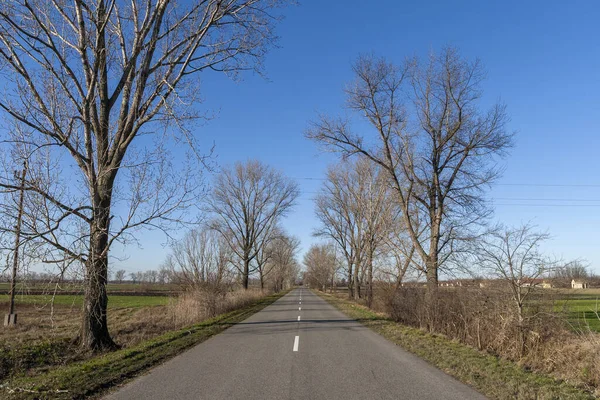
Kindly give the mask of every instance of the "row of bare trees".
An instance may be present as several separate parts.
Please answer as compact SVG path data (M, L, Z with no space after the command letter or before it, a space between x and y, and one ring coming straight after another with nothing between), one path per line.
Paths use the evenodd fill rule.
M341 257L344 261L344 269L347 278L350 296L357 298L366 297L368 302L372 301L374 269L374 263L382 256L388 253L389 248L397 238L398 209L391 200L390 190L379 167L363 157L353 161L347 161L330 168L325 183L316 198L316 214L322 225L314 234L336 244ZM406 254L411 258L410 252Z
M210 147L201 145L192 133L190 124L204 116L204 111L195 106L201 98L199 72L223 72L235 78L240 70L262 71L262 60L275 38L276 8L287 2L275 0L141 1L94 0L88 1L36 0L17 0L0 2L0 74L4 83L0 97L0 109L8 131L2 130L2 158L7 166L0 177L0 186L8 195L19 188L12 176L13 166L27 163L29 172L25 183L26 203L22 231L23 241L35 244L38 262L77 264L85 269L85 296L79 340L83 348L94 350L112 349L116 347L108 330L106 288L110 249L115 242L132 242L141 228L170 230L194 219L192 210L203 187L202 170ZM12 234L12 224L4 224L1 229ZM189 153L186 157L173 157L173 151ZM180 143L187 146L176 150Z
M323 244L313 244L304 255L303 263L305 267L303 279L303 283L309 287L316 288L324 292L329 285L332 289L336 283L337 275L340 265L340 260L336 249L334 243L327 243Z
M169 271L163 268L155 270L151 270L131 272L128 275L125 270L118 270L113 274L108 275L113 277L113 282L122 283L129 277L128 281L135 284L165 284L173 282L173 277Z
M486 220L490 211L483 192L499 175L498 159L511 145L512 134L506 130L507 116L503 104L495 104L485 111L480 105L482 96L481 84L485 75L481 63L465 60L455 49L449 48L423 62L418 59L411 59L399 65L370 56L360 57L353 67L355 78L346 88L347 109L361 118L363 123L353 126L351 118L321 116L305 134L328 149L339 153L346 161L331 168L321 192L317 198L317 215L323 225L315 234L333 240L344 257L351 296L360 297L364 285L368 302L372 298L373 262L376 257L394 260L396 267L393 273L399 283L410 266L426 277L429 294L437 292L440 270L450 265L452 258Z
M225 288L238 281L244 289L248 289L252 277L257 276L261 290L268 289L280 291L294 284L299 274L299 266L296 258L299 247L299 240L284 231L279 224L294 205L299 193L297 184L272 167L255 160L237 162L233 166L223 168L215 178L213 188L206 201L207 221L201 228L190 231L185 237L174 245L163 266L180 282L189 289L208 288Z
M305 257L305 280L310 286L325 290L343 276L347 283L349 296L372 306L375 282L391 283L392 290L387 292L386 306L396 320L451 336L482 348L509 340L512 357L520 358L533 348L556 321L546 316L555 308L540 300L539 291L544 279L586 277L585 266L578 262L564 262L543 252L542 248L549 235L529 224L513 227L491 223L492 209L484 194L500 173L499 160L512 145L512 134L507 131L507 117L504 105L496 103L484 110L481 87L485 74L480 63L462 58L456 49L448 48L426 60L411 59L399 65L370 56L360 57L353 67L355 78L346 88L346 104L351 116L344 118L320 116L305 134L328 150L339 153L341 160L330 168L315 201L316 215L321 224L314 235L324 239L323 243L312 246ZM475 289L440 290L440 272L448 278L477 276L482 278ZM481 324L489 324L486 339L482 335ZM462 286L460 280L442 284ZM411 285L402 284L408 276L413 281ZM426 281L423 291L420 277Z
M261 267L252 263L248 277L244 275L244 262L236 256L236 252L230 247L229 243L222 238L220 232L207 225L201 228L189 231L182 240L173 245L161 269L168 273L169 282L176 284L187 290L229 290L238 285L246 289L244 285L252 279L259 283L262 290L268 289L277 292L289 288L296 283L299 273L299 265L296 258L299 247L299 240L278 229L276 235L270 239L267 247L261 250L264 254L265 259Z
M250 160L245 163L238 162L232 167L223 169L216 179L213 190L208 200L208 210L213 216L209 227L219 233L220 238L233 253L231 258L236 260L233 264L241 275L244 288L248 288L250 276L257 271L263 288L265 279L273 270L273 259L274 249L283 244L290 244L297 249L298 241L287 239L279 225L280 221L292 209L299 195L298 185L278 171L256 160Z

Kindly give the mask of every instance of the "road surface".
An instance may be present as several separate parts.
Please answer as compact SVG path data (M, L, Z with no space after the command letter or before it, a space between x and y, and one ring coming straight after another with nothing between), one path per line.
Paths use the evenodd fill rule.
M246 400L283 399L422 399L485 399L482 395L415 356L405 351L343 314L307 289L300 288L294 290L271 305L242 322L213 337L108 395L105 400L143 399L148 400L186 399L242 399Z

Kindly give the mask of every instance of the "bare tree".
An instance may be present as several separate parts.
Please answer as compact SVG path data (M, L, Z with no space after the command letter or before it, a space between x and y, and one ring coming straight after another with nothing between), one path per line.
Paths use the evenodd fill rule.
M526 225L515 228L510 228L500 225L479 240L473 242L473 253L476 266L491 275L501 279L508 286L517 316L518 322L521 354L524 350L526 329L524 308L536 285L536 280L545 273L554 270L557 262L542 254L540 250L540 245L549 238L549 234L536 232L532 226Z
M326 237L334 241L345 258L349 284L349 296L361 297L361 287L365 282L367 302L370 306L373 296L373 268L375 260L383 249L383 243L390 234L396 218L386 175L380 173L379 167L365 158L360 158L353 162L343 162L330 168L326 181L316 200L317 216L321 222L321 227L314 233L318 236Z
M328 169L327 178L315 200L316 204L316 215L322 225L314 232L315 236L325 238L334 242L342 253L346 263L346 270L348 285L348 297L360 298L360 269L364 251L365 234L361 209L357 203L357 196L360 189L356 187L357 180L352 174L351 166L341 164L332 166Z
M391 200L387 176L381 173L379 166L364 158L359 158L354 167L359 188L357 195L357 204L364 221L365 239L364 252L365 250L364 270L367 276L366 283L367 306L371 307L373 299L374 261L382 254L384 244L393 231L394 226L398 224L394 204Z
M147 272L147 281L152 284L156 284L157 283L158 275L158 271L154 270L150 270L148 271Z
M200 116L191 104L199 98L197 72L211 70L229 73L249 69L260 69L261 61L274 36L271 10L280 4L278 0L131 1L127 4L114 0L73 1L55 0L16 0L0 3L0 73L15 84L7 88L0 97L0 108L22 127L19 134L8 139L13 143L31 147L30 152L47 150L52 160L59 156L69 160L62 165L75 165L60 175L60 179L51 181L28 179L27 190L39 196L38 207L52 207L44 221L51 229L40 227L31 234L63 254L86 265L85 299L80 337L82 347L97 350L115 347L108 330L106 314L107 302L106 286L109 249L112 243L133 229L148 225L160 228L160 224L175 219L171 214L191 204L195 199L193 175L172 173L177 166L166 154L165 136L173 131L183 133L178 139L189 144L193 154L203 158L194 138L185 127L186 122ZM114 216L114 202L119 197L129 208L122 216ZM67 182L78 188L68 192L49 183ZM138 139L153 133L156 142ZM124 180L127 190L119 190L119 180ZM78 240L63 240L69 235ZM74 219L71 227L65 228Z
M196 229L189 232L179 241L172 246L171 251L166 260L164 266L170 270L172 275L177 275L179 284L189 289L195 289L209 287L216 288L231 280L231 274L230 267L233 254L228 245L216 231L206 228L200 230Z
M270 273L271 273L274 266L270 261L273 255L271 247L272 243L277 240L279 236L283 234L279 227L275 226L274 228L266 231L255 241L254 248L256 255L255 260L254 258L257 273L258 271L261 290L264 290L266 280Z
M267 264L269 279L272 285L272 289L276 292L283 290L287 287L291 287L295 282L298 277L299 267L296 257L301 242L297 238L288 235L281 231L269 242L267 251L270 255Z
M381 59L362 57L354 64L355 80L346 90L348 108L363 116L372 132L353 132L349 119L335 119L323 116L307 131L307 136L346 156L361 154L380 166L391 182L409 236L425 267L429 292L433 293L437 287L439 269L452 253L453 243L463 235L465 229L481 221L488 211L482 195L484 188L498 176L500 171L494 162L496 156L502 155L511 144L511 136L505 129L507 118L504 105L497 104L484 113L478 107L484 75L480 61L470 62L460 57L455 49L447 49L437 56L432 56L424 66L416 59L399 67Z
M306 268L305 279L308 284L312 287L318 288L320 290L325 291L327 286L331 281L332 276L335 274L337 262L335 249L332 244L314 244L309 249L305 255L303 261Z
M272 168L256 160L243 163L238 162L231 168L226 168L217 176L212 195L209 200L209 209L215 216L212 227L219 232L234 252L239 262L237 267L242 277L244 289L248 289L250 274L255 271L256 267L253 263L266 244L265 238L269 238L280 219L286 215L294 205L299 193L297 184Z
M158 277L157 279L160 284L172 283L172 279L173 275L170 269L162 265L158 272Z
M424 270L415 257L415 249L404 225L401 216L399 212L392 212L392 217L393 223L391 224L389 234L383 238L382 248L383 258L389 260L380 272L385 276L387 280L392 279L395 285L396 289L400 287L405 277L410 271L419 270Z
M119 282L117 283L122 283L125 278L126 274L126 271L121 269L121 270L116 271L115 276L115 280Z
M590 277L590 274L588 270L589 266L585 264L580 260L575 260L565 265L560 268L556 268L553 273L554 278L565 280L569 282L574 279L586 279Z

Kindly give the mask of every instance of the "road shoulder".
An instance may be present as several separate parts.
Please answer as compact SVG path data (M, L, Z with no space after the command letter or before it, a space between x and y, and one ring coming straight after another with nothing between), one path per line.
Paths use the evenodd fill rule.
M4 399L37 399L42 398L63 399L99 397L115 386L125 383L208 339L260 311L289 292L285 291L278 294L267 296L250 305L185 328L167 333L132 347L98 356L86 361L64 366L34 377L18 377L0 386L0 397Z
M349 317L355 319L375 332L404 349L418 356L441 370L475 389L486 396L493 399L595 399L593 395L585 390L542 374L527 371L515 363L500 359L494 356L486 354L468 346L450 340L442 336L430 334L418 329L407 327L392 321L385 316L374 312L354 302L313 290L313 292L328 302Z

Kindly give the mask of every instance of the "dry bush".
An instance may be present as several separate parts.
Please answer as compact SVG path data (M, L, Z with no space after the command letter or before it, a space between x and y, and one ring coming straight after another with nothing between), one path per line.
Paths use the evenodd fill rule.
M242 290L228 290L205 286L193 289L182 294L171 302L168 307L169 314L176 325L181 326L192 324L245 306L266 295L263 291L254 289Z
M557 311L552 298L535 297L527 304L524 324L519 325L517 313L508 293L498 288L482 290L475 288L441 288L433 299L433 306L429 308L427 294L424 288L414 287L405 287L397 290L388 297L388 312L395 321L441 334L494 355L518 362L527 367L552 374L561 379L566 379L596 388L600 386L600 354L597 350L600 346L600 335L594 332L574 332L568 329L563 314Z
M530 353L538 351L540 344L546 342L557 333L566 330L559 317L552 311L553 307L552 302L533 301L527 309L527 314L523 324L519 324L517 313L508 293L499 289L485 291L474 288L456 288L440 289L434 298L428 299L425 289L416 287L398 289L391 299L388 311L393 319L404 324L443 334L451 338L472 346L506 358L518 360Z
M537 351L527 355L522 361L526 365L534 369L550 373L562 379L581 383L591 388L595 388L596 395L600 395L600 354L598 350L600 346L600 335L594 332L589 332L584 334L565 331L560 334L552 337L538 347Z
M373 300L370 308L375 311L381 313L386 313L390 310L390 306L396 293L396 283L378 282L374 282L374 291ZM365 303L366 306L366 300Z

